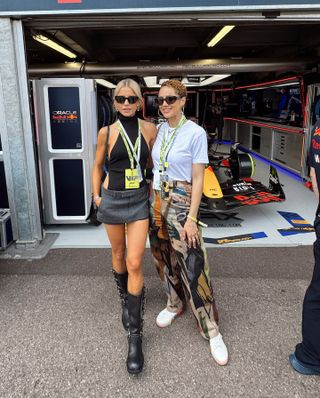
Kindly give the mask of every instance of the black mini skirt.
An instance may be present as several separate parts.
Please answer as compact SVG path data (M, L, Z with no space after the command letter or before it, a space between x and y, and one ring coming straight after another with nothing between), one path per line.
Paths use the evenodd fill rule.
M146 185L137 189L122 191L109 190L102 187L102 198L98 210L97 217L99 221L105 224L123 224L139 220L147 219L149 216L149 209L148 186Z

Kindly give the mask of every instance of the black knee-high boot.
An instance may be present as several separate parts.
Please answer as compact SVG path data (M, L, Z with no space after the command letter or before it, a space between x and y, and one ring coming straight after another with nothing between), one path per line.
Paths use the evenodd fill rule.
M113 268L113 273L114 277L117 287L121 301L122 309L122 323L125 330L129 330L129 325L128 304L128 294L127 290L128 276L128 272L122 273L117 273Z
M128 346L127 369L129 373L134 374L140 373L142 370L144 362L144 358L142 350L142 335L143 323L144 301L144 287L142 292L139 296L135 296L128 293L128 300L129 322Z

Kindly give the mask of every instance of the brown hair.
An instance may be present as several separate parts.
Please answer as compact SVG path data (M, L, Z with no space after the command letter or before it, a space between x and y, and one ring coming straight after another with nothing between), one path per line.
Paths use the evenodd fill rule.
M181 97L187 97L187 89L185 85L178 80L172 79L166 81L161 84L161 88L164 87L170 87L174 89L177 94Z

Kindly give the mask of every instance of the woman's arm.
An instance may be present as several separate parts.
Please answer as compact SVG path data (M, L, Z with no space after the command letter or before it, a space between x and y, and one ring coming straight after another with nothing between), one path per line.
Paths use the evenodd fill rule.
M197 218L199 208L201 200L203 189L204 172L205 166L204 164L193 164L192 169L192 186L191 203L189 213L189 215L195 218Z
M190 218L187 218L181 238L186 239L189 246L197 247L195 246L200 243L199 239L198 228L196 221L201 200L203 189L203 184L205 164L192 164L192 186L191 201L189 213Z
M318 200L319 200L319 187L318 187L316 175L315 170L312 166L310 170L310 175L312 183L312 187L315 194Z
M143 128L144 136L146 137L146 141L148 145L150 153L147 164L147 169L153 168L151 153L158 132L155 124L149 122L143 121Z
M92 175L92 189L94 200L97 206L99 206L101 199L100 194L101 184L101 180L103 173L103 166L105 161L106 149L106 139L107 135L108 127L104 127L99 130L98 136L96 152Z

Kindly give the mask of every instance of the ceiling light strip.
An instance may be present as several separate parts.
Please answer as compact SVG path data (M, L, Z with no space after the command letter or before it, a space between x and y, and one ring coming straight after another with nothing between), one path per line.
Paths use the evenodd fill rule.
M33 39L44 45L51 48L60 53L72 59L76 59L77 57L77 55L64 47L61 45L52 40L46 36L42 35L38 34L40 35L32 35Z
M208 47L212 47L214 46L228 34L235 26L236 25L226 25L209 41L207 45Z

